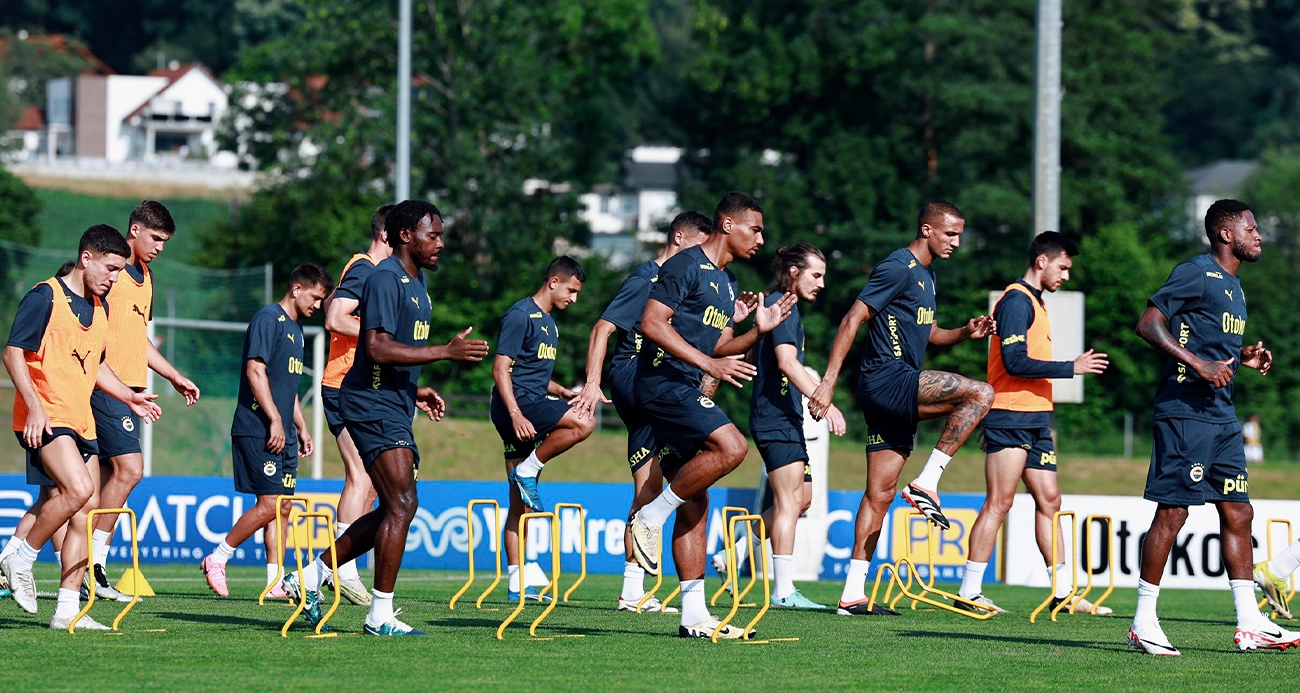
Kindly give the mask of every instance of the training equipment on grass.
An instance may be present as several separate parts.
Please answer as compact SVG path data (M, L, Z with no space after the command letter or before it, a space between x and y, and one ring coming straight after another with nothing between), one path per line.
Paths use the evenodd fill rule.
M1268 518L1266 525L1266 536L1267 560L1271 561L1275 556L1272 529L1275 524L1284 526L1286 530L1286 546L1290 546L1294 542L1292 524L1289 519L1279 518ZM1287 579L1290 586L1289 594L1287 598L1288 602L1294 599L1297 591L1296 586L1296 579L1294 573ZM1263 609L1268 603L1268 599L1261 599L1258 604L1258 608ZM1270 612L1270 619L1277 620L1277 612Z
M750 531L747 535L749 548L748 555L748 563L750 571L750 578L743 590L736 596L736 587L738 583L730 573L724 577L724 582L710 598L709 605L716 606L718 600L729 588L733 595L733 601L740 601L739 606L746 607L757 606L753 603L744 603L743 599L754 586L757 579L754 538ZM734 523L728 523L728 515L732 513L744 516L752 512L747 508L735 506L724 506L721 511L721 519L724 530L724 551L729 550L734 551L736 540L734 533ZM760 552L764 551L764 541L757 545ZM763 559L766 565L766 553Z
M138 527L135 513L129 508L112 508L110 509L97 509L89 512L87 520L87 566L94 566L93 546L94 548L93 535L96 518L103 515L127 515L129 519L133 575L140 575L139 564ZM67 630L71 634L75 634L77 624L90 610L95 603L97 580L92 577L87 581L89 585L87 602L73 619ZM114 619L111 625L113 631L118 631L121 622L140 600L140 590L138 586L131 590L132 598Z
M1075 511L1058 511L1053 516L1052 538L1051 591L1045 600L1030 614L1029 622L1034 623L1038 614L1051 605L1057 592L1059 576L1055 566L1060 565L1065 557L1066 548L1062 546L1063 540L1060 523L1061 519L1069 516L1072 540L1066 565L1071 577L1071 589L1069 594L1051 607L1050 618L1055 623L1060 612L1072 613L1074 605L1087 596L1093 585L1093 573L1090 554L1083 551L1079 543L1079 534ZM1084 520L1086 539L1092 536L1091 528L1097 523L1104 528L1099 536L1106 548L1106 565L1109 578L1109 587L1093 604L1090 613L1095 615L1099 606L1110 596L1114 589L1113 547L1114 543L1114 524L1112 518L1106 515L1087 515ZM1086 588L1080 593L1078 586L1079 557L1082 552L1088 558Z
M285 528L282 513L282 507L284 503L291 503L299 502L303 504L304 510L310 510L310 500L304 497L289 495L281 495L276 498L275 504L277 533L282 534L279 538L279 548L276 552L277 573L276 578L265 586L258 598L258 604L263 605L266 597L275 586L279 584L284 575L284 554L288 544L288 537L293 533ZM265 547L269 555L271 551L270 547Z
M663 585L663 576L664 572L662 569L656 577L654 584L649 591L645 592L642 598L637 602L636 613L643 613L643 607L650 599L654 597L658 590ZM680 582L660 604L660 609L659 613L668 613L667 610L669 603L680 595ZM663 534L661 531L659 542L659 555L663 557Z
M934 562L938 532L942 531L927 520L923 513L914 511L907 514L904 521L909 524L907 552L893 564L885 564L879 567L868 605L869 609L874 609L880 583L886 571L890 572L890 580L884 599L891 608L904 598L911 599L913 610L922 604L977 620L987 620L997 614L994 608L939 589L934 586L935 573ZM927 528L927 545L928 583L921 580L911 552L910 527L914 519L919 519ZM896 585L900 591L890 600L890 594ZM957 607L958 602L969 608ZM910 591L914 584L918 591ZM907 577L903 578L904 570ZM934 595L937 599L927 595Z
M750 640L754 628L770 608L771 594L770 567L766 553L763 548L767 538L765 524L761 515L747 513L732 516L725 527L726 533L727 581L732 585L738 585L739 572L738 559L734 539L737 523L745 522L750 541L751 550L750 554L751 578L750 585L738 593L733 587L731 609L715 629L710 639L713 643L717 643L719 633L724 630L735 616L742 605L742 599L752 586L755 579L753 552L754 524L757 524L759 541L758 549L762 554L763 582L764 594L763 603L758 612L743 630L742 640ZM728 508L723 508L724 519Z
M316 520L323 520L326 527L331 572L336 575L338 570L336 542L335 544L336 527L332 513L323 512L300 512L296 510L290 512L288 531L295 532L299 521L310 520L306 537L306 546L309 566L315 559L313 542L316 526ZM291 626L305 608L308 590L303 579L304 565L301 546L295 541L295 554L299 587L299 600L292 614L281 629L281 637L286 637ZM310 638L334 638L338 636L337 632L324 633L324 628L339 606L341 598L340 590L332 590L333 597L331 606L315 627L314 634L305 637Z
M473 512L475 505L491 506L493 510L493 527L489 533L490 543L495 559L495 577L493 581L474 603L481 610L483 601L498 585L502 578L502 543L500 534L501 522L500 504L495 499L472 499L467 504L466 509L468 552L468 579L450 600L448 608L454 610L457 601L472 585L475 579L475 554L474 531L475 517ZM585 533L584 535L584 552L585 550Z
M569 603L571 595L586 578L587 574L587 564L586 517L586 509L579 503L558 503L553 507L558 521L561 509L565 508L576 509L579 520L579 536L580 574L574 583L564 592L563 601ZM558 599L559 587L558 582L552 582L553 590L552 597ZM557 556L560 550L557 543L555 550ZM546 588L540 593L545 594Z
M560 555L560 536L558 520L555 512L535 512L520 515L518 528L520 559L527 557L527 524L529 520L546 518L550 522L551 539L552 568L550 578L550 585L557 586L561 576ZM525 609L527 601L521 588L519 601L517 605L496 630L497 639L504 639L504 631ZM553 597L551 601L537 618L530 624L529 635L535 637L537 627L558 606L559 600ZM554 590L558 594L558 587Z

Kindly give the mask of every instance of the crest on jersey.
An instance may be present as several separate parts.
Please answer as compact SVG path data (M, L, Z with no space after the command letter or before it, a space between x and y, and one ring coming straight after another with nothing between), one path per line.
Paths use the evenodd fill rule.
M734 291L734 289L731 284L728 284L730 300L735 301L736 299Z
M130 416L123 416L121 421L123 429L128 432L133 432L135 428L134 422Z
M703 407L707 409L711 409L716 406L714 402L709 398L701 395L698 399L699 404Z
M274 461L268 461L264 464L263 471L266 476L271 477L275 475L276 471L276 465Z
M1202 481L1204 477L1204 465L1199 463L1192 465L1189 474L1190 479L1194 483L1198 483Z

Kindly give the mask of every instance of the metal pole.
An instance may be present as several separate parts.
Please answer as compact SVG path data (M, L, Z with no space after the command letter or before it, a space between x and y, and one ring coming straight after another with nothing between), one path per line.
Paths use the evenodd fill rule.
M312 436L315 443L312 459L311 479L319 479L323 478L324 420L323 403L321 391L326 358L325 348L327 336L326 331L319 331L313 339L312 400Z
M411 66L412 0L399 0L400 25L399 30L398 64L397 143L395 179L395 201L400 202L410 197L410 102Z
M1036 72L1035 102L1033 220L1030 237L1047 230L1059 230L1060 188L1060 124L1062 92L1061 87L1062 0L1038 0L1037 13Z
M143 477L152 477L153 469L153 425L143 423L143 429L141 436L141 449L143 461ZM151 319L147 326L147 339L156 345L156 324ZM146 392L152 393L154 389L154 372L150 369L146 369Z
M270 261L264 264L264 296L263 305L268 305L273 302L273 265Z

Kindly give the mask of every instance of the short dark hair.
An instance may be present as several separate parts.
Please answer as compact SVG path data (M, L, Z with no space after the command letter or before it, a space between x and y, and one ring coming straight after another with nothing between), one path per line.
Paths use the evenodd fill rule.
M175 234L175 223L168 209L160 202L146 199L140 202L130 214L128 226L138 224L145 228L161 231L169 235Z
M319 264L313 263L303 263L293 269L289 277L289 286L291 287L296 284L303 287L318 286L323 287L327 295L333 288L333 279L329 272Z
M78 255L90 251L98 255L112 254L127 258L131 256L131 250L125 239L117 229L105 224L97 224L88 228L82 235L79 242Z
M372 241L378 241L386 230L386 218L389 212L395 207L392 203L380 205L374 212L371 218L371 223Z
M548 282L553 277L558 277L564 279L575 277L581 282L586 282L586 275L584 270L580 264L573 258L568 255L557 257L550 262L547 267L544 281Z
M1240 220L1245 212L1250 211L1250 207L1243 202L1233 199L1222 199L1214 202L1207 211L1204 222L1206 234L1210 241L1214 242L1217 230Z
M945 201L932 201L925 204L918 215L917 232L919 234L922 226L927 225L934 226L941 222L944 217L951 217L964 221L964 216L952 203Z
M436 206L424 200L405 200L395 205L387 212L384 222L384 226L388 233L388 243L395 246L401 230L414 231L423 218L435 216L441 219L442 215Z
M670 225L670 243L671 235L680 232L684 235L699 234L708 235L712 233L713 227L710 219L701 213L693 210L689 210L680 213L675 216Z
M763 214L763 209L753 198L743 192L732 191L723 196L715 209L711 226L715 229L720 229L723 217L735 215L745 211L753 211L759 214Z
M1062 252L1071 258L1079 255L1079 247L1074 241L1059 232L1047 231L1036 236L1031 242L1029 249L1029 263L1032 267L1039 256L1044 255L1053 257Z
M794 267L802 271L806 270L810 258L815 257L825 261L824 253L810 243L800 242L791 246L779 248L776 252L776 257L773 263L774 281L769 291L787 293L793 289L793 280L790 276L789 269Z

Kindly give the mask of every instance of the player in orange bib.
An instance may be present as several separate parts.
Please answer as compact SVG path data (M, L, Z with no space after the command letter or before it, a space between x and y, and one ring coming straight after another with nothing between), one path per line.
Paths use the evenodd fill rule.
M993 310L996 331L989 345L988 380L995 392L993 406L982 422L986 457L987 496L971 531L967 561L959 597L1007 613L982 594L982 580L1002 522L1012 505L1018 483L1023 478L1036 506L1036 538L1046 564L1052 565L1051 543L1053 514L1060 509L1055 447L1050 426L1053 409L1052 379L1102 373L1108 364L1107 355L1089 350L1072 361L1052 361L1051 325L1042 293L1055 291L1067 280L1079 247L1061 233L1047 231L1034 238L1029 249L1030 265L1022 278L1009 285ZM1056 600L1067 598L1072 585L1066 564L1049 567L1057 575ZM1081 598L1070 607L1074 613L1091 613L1092 605ZM1108 607L1099 607L1098 614L1110 614ZM957 601L958 608L976 609Z
M373 509L376 497L372 483L350 433L344 425L339 408L339 386L353 363L360 331L359 308L363 285L378 264L392 255L385 228L385 218L394 205L386 204L377 208L371 218L371 244L366 252L354 255L343 268L336 288L327 300L325 325L330 334L330 348L321 388L324 410L330 431L335 437L344 464L345 480L337 508L337 532L340 537L353 522ZM355 562L351 561L339 567L337 578L327 574L321 576L321 583L339 591L341 595L356 605L370 606L371 597L359 577Z
M56 489L38 513L26 539L19 542L16 550L0 562L0 568L18 604L29 613L37 613L37 596L32 567L39 550L66 522L70 527L62 547L62 578L51 629L67 629L79 610L78 593L86 567L86 514L97 506L98 455L95 420L90 407L91 392L97 387L128 404L132 413L152 422L162 414L150 395L135 392L121 381L104 360L108 339L108 306L103 300L132 252L119 232L106 224L89 227L80 240L78 257L65 272L34 287L21 301L4 354L4 363L17 392L14 405L13 430L28 455L28 462L52 481ZM85 616L77 626L88 629L108 629Z

